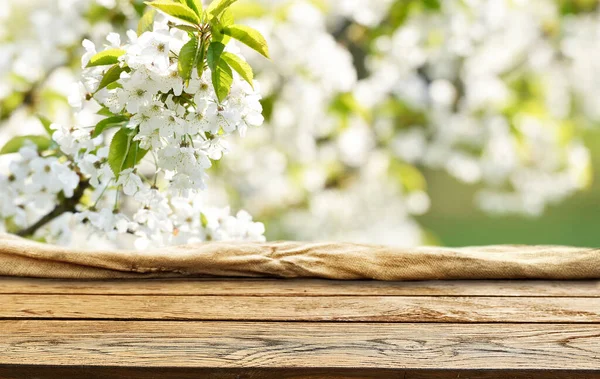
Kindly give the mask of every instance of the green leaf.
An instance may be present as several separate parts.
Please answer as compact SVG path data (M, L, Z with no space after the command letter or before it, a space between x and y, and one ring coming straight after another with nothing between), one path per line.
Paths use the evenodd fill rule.
M43 126L45 130L48 134L51 137L54 132L54 130L50 128L50 126L52 123L49 119L42 115L37 115L38 120L39 119Z
M226 27L234 24L234 19L233 12L228 8L226 9L225 9L220 18L220 22L223 27Z
M213 0L207 9L207 13L208 13L216 17L218 17L220 13L237 1L238 0Z
M116 177L117 177L122 170L130 148L132 136L127 129L123 128L118 131L114 136L112 140L109 148L108 161L109 165Z
M144 149L139 146L139 141L132 141L131 144L130 151L125 161L123 168L124 169L133 167L139 163L149 151Z
M128 70L128 68L124 68L119 66L120 65L114 65L106 71L103 77L100 82L96 92L106 87L110 84L118 80L119 79L122 72Z
M143 15L138 23L137 30L137 34L138 36L142 34L147 31L151 31L153 30L153 26L154 20L156 14L156 10L149 8Z
M38 151L42 151L48 149L52 142L50 138L46 136L36 135L27 135L23 136L18 136L13 138L6 143L0 150L0 155L6 154L17 153L21 147L22 147L29 141L36 145L38 149Z
M236 18L242 19L259 18L263 17L271 12L276 13L272 10L268 10L262 2L257 0L244 0L246 1L234 3L230 8Z
M190 78L193 68L196 62L197 53L198 49L198 40L195 36L184 45L181 49L178 60L178 70L181 77L186 81Z
M253 72L251 66L247 62L243 60L238 56L229 52L225 52L221 54L221 58L234 70L245 80L253 87Z
M232 70L225 61L221 59L225 46L220 42L212 42L208 48L207 57L208 66L210 67L213 86L218 99L220 102L224 100L229 93L233 80Z
M215 42L211 42L208 49L207 54L207 62L209 67L212 71L216 70L222 54L224 50L225 46L223 43L217 41Z
M109 148L108 163L117 178L122 170L133 167L143 158L148 151L139 147L139 141L132 141L134 134L132 129L122 128L114 136Z
M118 63L118 58L126 52L124 50L116 48L111 48L113 49L108 49L98 53L93 56L90 60L86 67L90 67L106 65L110 65Z
M201 212L200 214L200 218L202 227L207 227L208 223L208 219L205 214Z
M158 0L159 1L146 2L144 3L155 8L167 14L168 15L183 21L196 25L200 24L200 19L196 13L186 5L170 1Z
M110 117L114 115L107 107L103 106L102 107L96 114L99 115Z
M225 26L216 18L212 18L210 21L211 27L212 39L210 39L214 42L215 41L221 42L226 45L231 37L223 33Z
M180 25L173 25L173 27L187 32L190 33L194 34L199 31L198 30L198 29L194 27L189 25L182 24Z
M262 35L256 30L250 27L242 25L231 25L224 28L223 33L230 36L235 39L243 43L261 54L269 59L268 47L266 41Z
M230 91L233 80L233 76L232 71L225 61L221 59L218 62L216 69L211 71L213 72L211 74L213 86L219 102L222 102L226 98Z
M106 87L108 90L112 90L118 88L123 88L123 86L119 83L116 81L107 85Z
M198 77L202 77L204 71L205 65L204 63L206 54L207 53L207 49L204 41L202 41L197 52L196 61L195 59L198 76Z
M108 129L115 127L121 127L125 125L129 121L128 117L121 115L109 117L98 122L94 128L92 135L92 138L99 136L102 132Z
M203 8L201 0L180 0L181 3L185 4L191 9L199 16L201 16Z

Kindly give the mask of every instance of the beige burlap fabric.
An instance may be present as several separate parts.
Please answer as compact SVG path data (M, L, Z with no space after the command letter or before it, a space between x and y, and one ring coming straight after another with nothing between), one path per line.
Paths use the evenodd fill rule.
M13 236L0 234L0 276L91 279L121 278L206 276L247 277L272 277L289 278L314 277L334 279L417 280L444 279L581 279L600 278L600 249L548 246L496 246L457 248L424 247L418 248L400 248L372 245L345 243L307 243L297 242L235 243L219 242L185 245L146 251L78 251L30 241Z

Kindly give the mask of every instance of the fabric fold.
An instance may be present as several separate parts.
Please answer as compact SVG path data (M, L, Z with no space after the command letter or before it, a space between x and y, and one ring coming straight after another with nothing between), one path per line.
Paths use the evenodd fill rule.
M12 235L0 234L0 276L76 279L148 278L165 277L254 277L351 279L396 280L475 279L600 279L600 249L556 246L530 246L508 245L455 248L428 247L404 248L369 244L313 242L212 242L184 245L141 251L76 250L27 240Z

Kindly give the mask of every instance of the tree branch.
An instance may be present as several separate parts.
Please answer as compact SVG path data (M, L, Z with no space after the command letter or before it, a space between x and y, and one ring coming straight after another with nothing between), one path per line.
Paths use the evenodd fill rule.
M28 227L17 232L17 236L25 237L33 235L37 230L49 222L55 219L65 213L75 211L76 206L82 198L85 191L89 186L89 181L87 180L81 182L74 192L73 197L64 199L64 201L56 206L53 210L41 218L35 223Z

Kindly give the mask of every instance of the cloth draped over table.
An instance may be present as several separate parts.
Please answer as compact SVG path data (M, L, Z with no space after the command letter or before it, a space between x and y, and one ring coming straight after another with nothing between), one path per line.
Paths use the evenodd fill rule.
M224 277L261 277L394 280L471 279L600 279L600 249L553 246L526 246L508 245L456 248L428 247L406 248L352 243L254 242L210 242L139 251L76 250L36 242L0 233L0 276L88 279L215 276Z

